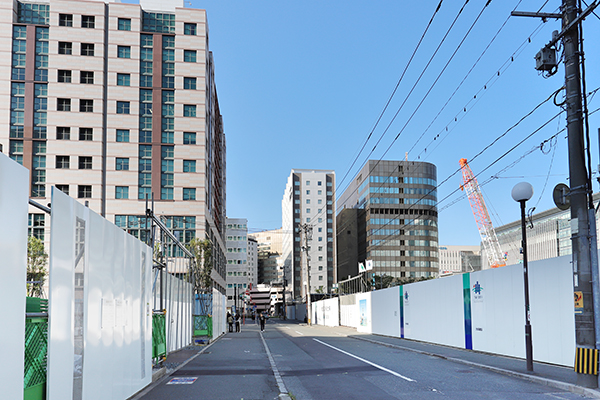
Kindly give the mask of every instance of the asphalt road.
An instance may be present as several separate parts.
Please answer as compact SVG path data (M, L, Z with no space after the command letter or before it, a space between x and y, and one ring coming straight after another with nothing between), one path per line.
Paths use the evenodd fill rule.
M555 399L582 399L579 395L481 369L430 356L383 346L346 337L355 332L349 329L309 326L270 320L262 337L256 324L243 326L241 333L229 333L214 343L209 348L140 398L146 400L171 399L275 399L284 391L297 400L344 399L504 399L516 400ZM197 378L192 384L166 384L173 378Z

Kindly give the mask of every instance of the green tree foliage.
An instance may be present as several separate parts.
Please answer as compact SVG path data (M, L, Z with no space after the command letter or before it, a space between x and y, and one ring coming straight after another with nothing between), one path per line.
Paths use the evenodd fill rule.
M27 281L36 283L27 283L27 295L33 297L42 297L43 287L47 274L46 264L47 265L48 256L44 249L44 245L43 241L33 236L29 236L28 239L27 264Z
M210 293L212 286L212 280L211 276L212 266L212 244L208 239L202 240L194 237L187 246L190 251L195 257L195 262L192 268L192 271L194 279L194 289L197 294L206 293Z

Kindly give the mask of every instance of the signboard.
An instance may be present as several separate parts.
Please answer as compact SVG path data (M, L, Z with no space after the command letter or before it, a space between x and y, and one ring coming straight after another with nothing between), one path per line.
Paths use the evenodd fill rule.
M373 269L373 260L366 260L366 270L368 271Z
M359 273L365 272L366 270L364 263L358 263Z
M582 314L583 312L584 305L583 298L583 293L580 291L575 291L574 294L574 300L575 314Z

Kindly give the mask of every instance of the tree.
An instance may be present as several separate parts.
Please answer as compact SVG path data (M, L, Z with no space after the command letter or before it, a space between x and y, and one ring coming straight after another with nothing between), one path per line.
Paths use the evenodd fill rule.
M47 273L46 267L48 256L44 249L44 245L43 241L33 236L29 236L28 239L27 264L27 295L33 297L41 297L43 293L43 287Z
M210 293L212 286L212 280L211 276L212 268L212 244L208 239L202 240L195 238L188 243L188 248L195 258L195 262L192 269L194 288L196 294L206 293Z

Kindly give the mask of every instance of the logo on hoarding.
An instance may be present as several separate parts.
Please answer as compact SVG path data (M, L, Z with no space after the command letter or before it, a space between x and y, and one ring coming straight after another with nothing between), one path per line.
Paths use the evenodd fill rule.
M476 282L473 286L472 293L473 291L473 300L476 301L483 301L483 288L477 280Z

